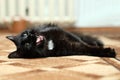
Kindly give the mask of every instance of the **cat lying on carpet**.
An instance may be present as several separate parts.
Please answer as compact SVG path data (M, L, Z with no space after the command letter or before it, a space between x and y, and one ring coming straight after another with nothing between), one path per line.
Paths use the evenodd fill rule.
M62 29L56 25L52 24L44 24L46 25L33 26L33 27L26 30L16 36L7 36L8 39L12 41L13 41L17 48L17 50L13 52L8 55L9 58L30 58L53 57L60 56L77 55L87 55L91 56L108 57L115 57L116 55L114 49L109 48L105 48L103 47L103 43L99 40L97 38L93 38L93 37L82 34L78 34L66 31Z

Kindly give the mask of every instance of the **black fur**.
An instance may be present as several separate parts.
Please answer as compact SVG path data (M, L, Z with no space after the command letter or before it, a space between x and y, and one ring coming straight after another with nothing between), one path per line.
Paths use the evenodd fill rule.
M62 29L56 25L52 24L47 24L45 25L41 25L36 27L34 26L31 28L24 31L16 36L7 36L7 38L14 42L17 48L17 50L13 52L8 55L9 58L36 58L43 57L60 56L77 55L87 55L91 56L108 57L115 57L116 55L114 49L109 48L105 48L103 47L103 43L99 40L97 38L93 38L93 37L82 34L78 34L66 31ZM51 50L48 49L48 43L51 39L52 40L54 45L54 48ZM39 37L41 40L36 41Z

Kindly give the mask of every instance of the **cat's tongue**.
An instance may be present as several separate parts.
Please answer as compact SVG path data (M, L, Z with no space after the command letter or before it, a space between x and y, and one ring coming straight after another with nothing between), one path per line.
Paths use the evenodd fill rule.
M36 44L39 45L43 39L43 36L37 36Z

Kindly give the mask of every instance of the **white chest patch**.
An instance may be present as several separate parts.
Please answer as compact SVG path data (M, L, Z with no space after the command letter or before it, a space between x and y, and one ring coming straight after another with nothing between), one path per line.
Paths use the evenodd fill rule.
M52 40L51 40L49 41L48 42L48 50L53 50L54 46L54 44Z

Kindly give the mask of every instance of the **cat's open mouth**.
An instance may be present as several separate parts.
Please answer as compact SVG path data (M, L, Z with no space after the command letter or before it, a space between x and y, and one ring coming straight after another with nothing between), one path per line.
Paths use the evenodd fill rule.
M44 37L40 35L38 37L37 35L36 44L36 45L40 45L44 39Z

